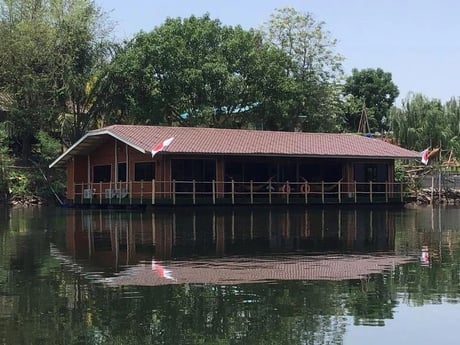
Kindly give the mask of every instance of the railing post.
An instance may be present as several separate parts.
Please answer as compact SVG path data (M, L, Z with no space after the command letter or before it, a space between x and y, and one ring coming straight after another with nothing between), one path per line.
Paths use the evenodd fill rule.
M250 202L252 206L253 203L253 180L250 180Z
M357 202L357 184L355 179L354 184L354 200L356 204Z
M232 178L231 183L231 193L232 205L234 204L235 200L235 188L234 181Z
M322 202L324 205L325 201L325 197L324 184L324 180L321 181L321 185L322 189L321 187L322 193Z
M132 181L127 181L125 182L126 186L126 192L128 196L129 194L129 203L131 206L132 202L132 192L131 194L132 188Z
M309 189L308 191L309 185L308 187L308 183L305 179L304 184L304 192L305 204L308 204L308 195Z
M195 179L193 179L192 182L192 189L193 195L192 197L193 201L193 205L195 205L196 201L196 188Z
M387 180L385 183L385 200L386 204L388 204L389 196L388 198L389 190L389 183Z
M152 198L151 202L153 206L155 203L155 179L152 179Z
M99 182L100 198L99 197L100 201L100 204L102 204L103 195L102 190L102 182Z
M340 205L341 203L341 180L339 180L338 183L338 199Z
M272 182L270 178L269 183L269 203L271 206L272 202Z
M142 205L143 199L143 180L141 180L140 183L140 202Z
M288 179L286 182L286 204L289 204L290 187Z
M404 201L403 192L403 184L401 180L400 185L400 199L402 203ZM433 200L433 199L434 198L430 199Z
M214 206L216 202L216 196L215 194L216 190L215 185L215 181L213 178L212 183L212 196Z
M373 187L372 181L373 180L369 181L369 194L370 192L369 198L371 204L373 201L373 190L372 186Z
M177 204L176 203L176 180L174 179L173 178L172 185L173 201L173 205Z

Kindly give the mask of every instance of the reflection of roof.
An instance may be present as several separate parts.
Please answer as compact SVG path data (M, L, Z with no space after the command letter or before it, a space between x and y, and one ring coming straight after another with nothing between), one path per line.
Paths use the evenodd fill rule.
M169 277L162 276L151 264L142 264L134 266L120 273L120 275L103 279L105 283L116 286L131 285L156 286L156 285L193 283L200 284L235 284L252 283L285 280L337 280L360 279L374 273L380 273L397 265L409 262L413 259L407 257L380 255L376 256L368 255L328 255L324 256L291 256L259 258L228 258L207 260L177 261L163 264L163 269L168 271Z
M264 156L270 155L277 156L347 158L395 159L417 158L420 154L383 141L354 134L336 133L317 133L266 131L227 129L183 127L144 126L134 125L115 125L96 130L90 131L56 160L51 166L67 161L72 155L87 155L105 140L111 137L120 141L143 153L149 153L154 146L173 136L173 141L166 151L171 154L239 155Z

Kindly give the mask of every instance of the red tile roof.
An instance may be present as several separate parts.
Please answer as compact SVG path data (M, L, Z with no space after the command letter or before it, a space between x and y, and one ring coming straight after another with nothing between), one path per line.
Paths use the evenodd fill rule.
M115 125L89 132L50 166L53 166L73 151L74 154L84 154L82 147L94 149L95 141L91 141L91 137L112 136L142 152L149 153L154 146L171 137L175 138L165 151L169 154L194 154L253 155L298 156L342 158L403 159L413 159L419 156L418 152L408 150L381 140L355 134L333 133L315 133L248 130L184 127L146 126L134 125Z

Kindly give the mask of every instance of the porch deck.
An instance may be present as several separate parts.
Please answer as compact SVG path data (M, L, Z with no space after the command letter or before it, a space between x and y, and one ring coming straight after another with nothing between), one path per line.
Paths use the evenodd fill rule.
M90 205L104 207L109 206L160 205L178 206L183 205L291 205L359 204L403 204L409 200L409 195L403 183L377 182L344 182L340 181L332 182L288 182L267 182L207 181L163 181L153 180L151 181L107 182L75 184L71 202L75 205Z

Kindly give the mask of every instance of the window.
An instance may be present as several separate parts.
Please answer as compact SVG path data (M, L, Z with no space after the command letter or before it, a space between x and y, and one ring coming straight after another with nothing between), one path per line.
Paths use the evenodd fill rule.
M139 181L143 180L146 181L150 181L154 179L155 167L153 162L143 162L139 163L135 163L135 167L134 178L135 181Z
M110 182L111 178L111 165L103 165L101 166L94 166L93 171L93 181L94 183L103 182Z
M118 181L122 181L122 182L126 181L126 166L127 166L125 162L121 163L118 163L117 173L118 179Z
M184 181L189 181L193 180L202 181L212 181L215 177L215 160L186 159L182 160L177 160L173 159L171 164L172 168L172 178L177 180Z

